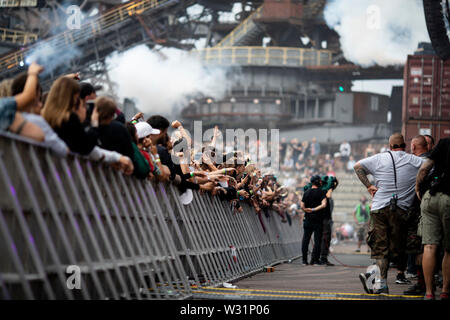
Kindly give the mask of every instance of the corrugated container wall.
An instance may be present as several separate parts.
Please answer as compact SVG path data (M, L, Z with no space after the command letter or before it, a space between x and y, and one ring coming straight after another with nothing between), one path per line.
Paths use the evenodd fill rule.
M378 94L365 92L353 92L354 96L353 115L353 124L371 124L386 123L387 119L387 114L389 106L389 96L385 95Z
M431 134L437 141L442 138L450 136L450 61L444 61L433 55L409 55L404 71L403 103L402 110L402 120L403 124L402 131L409 149L410 140L416 135L421 134Z

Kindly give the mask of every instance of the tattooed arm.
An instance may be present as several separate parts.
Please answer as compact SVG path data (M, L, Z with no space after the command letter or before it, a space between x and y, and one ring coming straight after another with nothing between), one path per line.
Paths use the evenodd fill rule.
M422 183L423 183L428 174L433 167L434 163L434 161L430 159L426 160L428 161L423 162L418 172L416 179L415 191L419 199L420 200L421 200L420 193L419 191Z
M354 166L355 173L356 173L359 179L366 187L368 191L371 195L373 197L377 191L378 189L370 183L370 182L367 177L367 173L368 174L366 171L358 161Z

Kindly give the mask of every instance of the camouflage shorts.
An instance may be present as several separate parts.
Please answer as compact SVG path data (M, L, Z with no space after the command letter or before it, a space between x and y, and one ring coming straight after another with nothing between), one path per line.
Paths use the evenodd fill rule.
M358 241L364 241L367 235L367 229L368 229L366 224L362 224L364 225L358 225L357 235Z
M408 216L407 225L407 231L406 254L419 254L423 252L422 239L420 231L421 219L420 207L411 207L407 212Z
M407 212L399 208L392 212L389 207L389 206L378 210L372 210L370 215L369 230L368 229L367 243L371 250L371 257L374 259L386 258L387 259L393 260L400 256L404 255L406 247L407 231Z

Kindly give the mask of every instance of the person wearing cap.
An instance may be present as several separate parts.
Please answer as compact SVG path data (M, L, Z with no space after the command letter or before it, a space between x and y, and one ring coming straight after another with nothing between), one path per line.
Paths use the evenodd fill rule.
M156 177L158 181L168 181L169 179L170 173L167 167L161 164L161 162L156 146L152 142L152 135L160 135L160 130L152 128L152 126L146 122L137 122L135 125L138 137L138 147L144 156L150 164L152 174Z
M407 211L413 203L415 192L414 193L416 175L424 159L405 152L406 147L403 136L399 133L395 133L389 137L390 151L373 155L357 162L354 167L356 173L361 182L365 185L368 191L373 198L370 215L367 243L371 250L371 259L376 259L376 263L380 269L380 278L375 280L373 294L389 294L387 282L388 269L390 261L396 261L398 270L401 271L406 269L406 259L405 255L407 236ZM369 293L367 289L367 277L362 272L359 277L363 285L364 290ZM399 272L396 280L405 283L404 273ZM367 176L369 173L374 177L375 185L370 182Z
M302 243L302 253L303 265L308 265L308 249L311 237L314 233L314 246L310 265L320 264L319 257L320 259L323 222L323 211L327 205L327 192L321 189L322 181L321 177L315 174L311 179L311 188L305 191L301 201L301 209L305 212L303 224L304 232Z

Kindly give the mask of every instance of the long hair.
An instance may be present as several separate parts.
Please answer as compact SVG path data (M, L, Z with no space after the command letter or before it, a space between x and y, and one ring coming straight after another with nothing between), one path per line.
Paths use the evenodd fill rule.
M80 102L75 100L75 96L80 93L80 86L76 80L65 77L59 77L53 84L48 94L42 113L43 118L47 121L52 128L60 127L63 122L68 120L73 109Z

